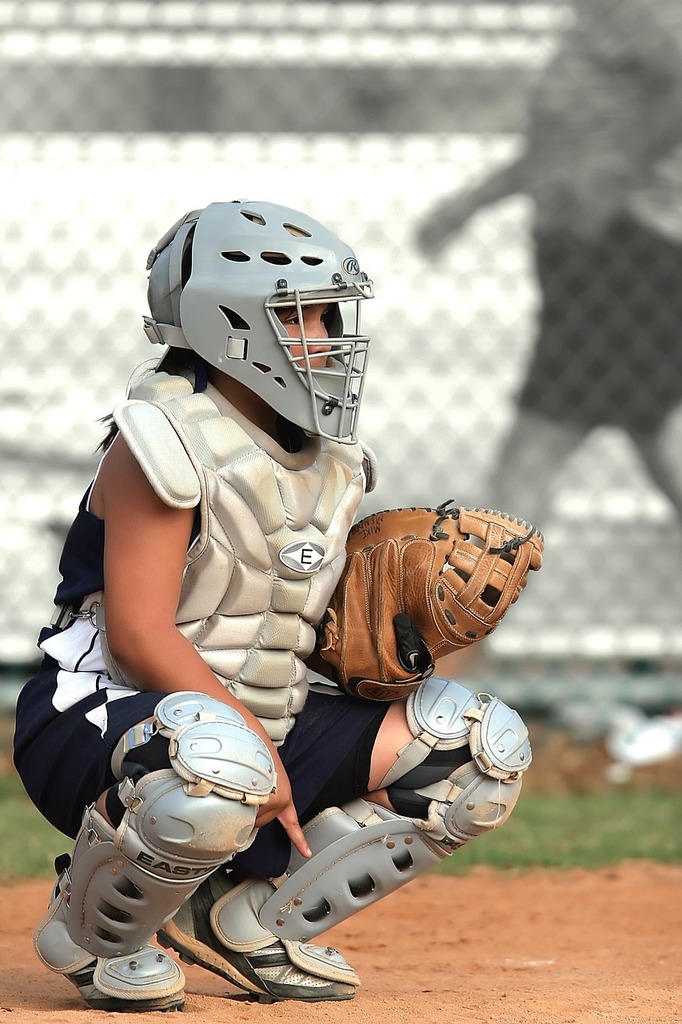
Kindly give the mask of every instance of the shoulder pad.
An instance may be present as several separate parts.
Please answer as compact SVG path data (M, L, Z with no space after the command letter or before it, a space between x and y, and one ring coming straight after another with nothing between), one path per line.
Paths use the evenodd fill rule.
M167 505L177 508L193 508L199 503L201 495L199 476L189 455L175 429L161 407L145 401L129 400L120 404L114 409L113 417L131 451L143 470L153 489Z

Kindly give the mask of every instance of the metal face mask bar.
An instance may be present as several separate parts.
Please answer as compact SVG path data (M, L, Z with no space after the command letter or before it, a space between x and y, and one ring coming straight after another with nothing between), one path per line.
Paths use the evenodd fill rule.
M277 293L264 303L278 340L289 361L313 397L313 413L317 435L337 440L340 436L355 439L357 421L363 393L370 339L360 331L360 302L373 296L373 284L364 274L362 281L349 283L334 274L332 287L326 285L305 289L289 288L285 278L277 281ZM328 304L329 308L323 319L327 327L327 337L310 338L306 334L304 309L322 303ZM284 309L296 309L300 334L291 338L277 313ZM333 433L325 429L324 418L337 411L337 426ZM321 355L325 358L324 365L315 365ZM301 354L294 354L292 349L301 349Z

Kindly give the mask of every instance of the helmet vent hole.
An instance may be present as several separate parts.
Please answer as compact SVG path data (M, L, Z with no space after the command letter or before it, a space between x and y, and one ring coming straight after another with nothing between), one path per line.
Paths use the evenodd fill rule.
M276 384L278 384L281 388L286 389L287 387L286 381L281 377L277 376L273 378Z
M290 223L283 223L283 228L293 236L296 237L303 237L307 238L312 237L310 232L300 227Z
M301 261L305 264L311 266L316 266L320 265L323 261L323 259L319 257L309 256L302 256Z
M248 210L240 210L241 215L246 219L253 223L261 226L265 226L266 222L264 218L259 214L255 212Z
M235 251L225 251L221 253L222 257L228 261L237 262L249 262L251 258L250 256L242 251L239 250Z
M281 252L265 251L260 254L262 260L268 263L276 265L287 265L292 262L291 258L286 254Z
M223 305L219 305L219 309L225 317L232 329L237 330L250 330L250 324L237 312Z
M264 374L270 373L272 368L266 364L264 364L254 361L252 364L254 368L258 370Z

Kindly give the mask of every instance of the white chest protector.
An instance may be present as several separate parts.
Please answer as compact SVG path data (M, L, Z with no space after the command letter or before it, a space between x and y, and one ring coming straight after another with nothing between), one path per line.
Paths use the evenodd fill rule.
M113 413L118 427L157 494L171 507L200 509L200 533L188 550L176 621L179 629L193 644L224 685L260 719L274 743L284 740L305 700L307 689L305 658L313 650L316 628L344 566L346 537L364 493L363 448L312 437L299 453L289 454L263 432L249 423L213 388L196 395L186 379L159 373L145 379Z

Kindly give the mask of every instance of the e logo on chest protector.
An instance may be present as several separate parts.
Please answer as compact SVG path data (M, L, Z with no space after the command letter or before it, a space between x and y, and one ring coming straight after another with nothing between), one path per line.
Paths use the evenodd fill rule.
M298 541L286 545L279 553L279 558L282 563L293 571L305 574L313 573L320 567L326 551L320 545L307 541Z

